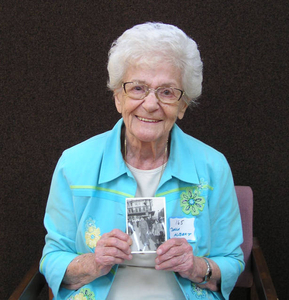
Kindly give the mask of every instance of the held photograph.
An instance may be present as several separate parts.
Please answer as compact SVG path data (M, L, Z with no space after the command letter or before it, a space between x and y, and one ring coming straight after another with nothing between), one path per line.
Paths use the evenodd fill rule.
M133 253L154 253L157 249L163 242L167 240L166 221L165 197L152 197L150 198L126 198L126 230L127 234L129 234L133 241L131 248Z

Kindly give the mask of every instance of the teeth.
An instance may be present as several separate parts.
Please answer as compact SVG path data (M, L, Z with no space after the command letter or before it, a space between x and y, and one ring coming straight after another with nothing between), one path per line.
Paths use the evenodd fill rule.
M156 120L151 120L139 117L137 118L142 121L154 123L159 122Z

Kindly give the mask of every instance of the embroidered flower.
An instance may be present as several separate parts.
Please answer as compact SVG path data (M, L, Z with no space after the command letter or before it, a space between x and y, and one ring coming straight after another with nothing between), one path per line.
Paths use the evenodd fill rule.
M208 183L209 182L206 182L202 177L200 180L200 184L199 182L198 187L200 189L208 189L213 190L213 186L212 188Z
M87 298L81 293L77 294L79 295L75 295L74 300L86 300Z
M198 187L194 186L195 187L187 188L185 193L184 191L181 195L180 203L183 211L186 214L190 214L190 213L195 216L199 215L200 211L202 211L204 207L205 199L204 197L200 196L200 191Z
M207 298L208 296L206 290L199 287L194 283L191 283L191 288L192 292L197 299L209 299Z
M87 219L86 225L85 240L87 245L91 248L95 248L97 243L101 236L100 233L100 229L95 227L95 221L91 219L89 219L88 221Z
M90 289L86 288L82 288L79 292L79 293L75 295L68 298L68 300L95 300L95 296L93 292Z

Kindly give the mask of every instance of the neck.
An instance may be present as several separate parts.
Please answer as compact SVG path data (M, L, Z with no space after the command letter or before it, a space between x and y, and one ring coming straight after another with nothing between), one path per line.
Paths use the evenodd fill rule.
M141 142L133 143L128 140L125 135L124 140L124 158L126 162L136 168L145 170L154 169L166 163L168 158L168 140L165 140L165 142L159 143L154 142L150 143L146 142Z

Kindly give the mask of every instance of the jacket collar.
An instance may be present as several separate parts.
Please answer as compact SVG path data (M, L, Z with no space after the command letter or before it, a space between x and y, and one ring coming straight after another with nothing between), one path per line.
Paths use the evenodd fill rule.
M189 136L182 131L178 126L179 125L174 124L171 134L170 152L170 156L162 179L161 184L166 181L173 177L177 178L182 181L194 184L198 184L200 181L197 172L195 161L194 149L191 147L194 143L188 143L188 139L195 140L190 136Z
M127 168L122 156L121 149L121 130L123 123L123 119L120 119L115 125L113 129L107 133L108 135L104 149L99 179L99 184L111 181L127 172Z
M193 140L193 138L184 133L176 124L174 124L171 135L170 156L161 181L160 184L164 183L173 177L175 177L185 182L197 184L199 183L199 178L196 170L195 159L192 148L188 147L188 138ZM131 174L128 169L123 159L121 151L121 131L123 124L123 119L120 119L116 124L112 130L108 132L108 136L104 150L101 167L99 180L99 184L105 183L115 179L126 173Z

